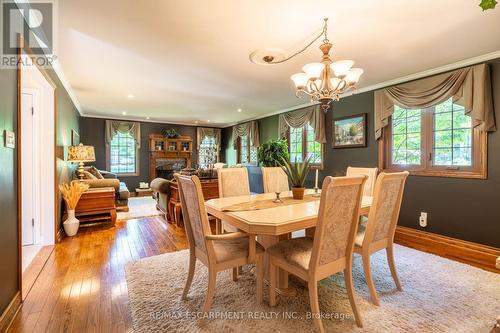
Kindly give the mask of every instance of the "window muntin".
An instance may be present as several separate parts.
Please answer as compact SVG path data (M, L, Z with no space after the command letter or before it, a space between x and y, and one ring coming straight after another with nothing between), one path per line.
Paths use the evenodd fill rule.
M380 169L385 170L408 170L417 175L425 175L449 177L480 178L486 178L486 145L487 139L486 134L474 129L470 117L466 114L463 106L453 103L451 99L429 108L413 110L395 106L393 114L390 119L389 126L384 129L381 144L381 162Z
M245 136L240 136L238 140L238 163L249 164L256 164L257 162L257 148L252 146L249 138L246 134Z
M301 128L290 128L289 133L289 142L290 162L302 162L306 157L310 157L310 163L314 166L321 165L322 161L322 144L315 140L315 136L314 129L308 124Z
M110 172L118 174L122 174L137 173L137 165L136 160L137 154L136 143L134 138L131 134L118 132L113 138L110 144L109 152L110 158L110 163L109 168Z

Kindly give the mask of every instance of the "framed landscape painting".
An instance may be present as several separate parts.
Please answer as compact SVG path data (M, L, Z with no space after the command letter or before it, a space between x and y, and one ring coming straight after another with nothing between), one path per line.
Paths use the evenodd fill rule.
M353 115L336 119L333 120L333 148L345 148L362 147L366 147L366 113L361 114Z

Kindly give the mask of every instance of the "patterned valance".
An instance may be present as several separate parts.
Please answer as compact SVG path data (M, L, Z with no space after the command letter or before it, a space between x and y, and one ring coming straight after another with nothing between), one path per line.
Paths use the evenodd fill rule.
M236 150L237 148L237 142L238 138L244 136L248 136L250 143L251 147L258 147L260 144L259 133L258 120L249 122L233 126L233 145Z
M221 129L215 128L211 128L197 127L197 147L199 151L200 147L200 146L203 140L208 137L210 138L214 138L218 150L222 149L221 148Z
M130 134L134 139L136 143L137 148L140 148L141 139L140 130L140 123L136 122L116 121L110 120L106 120L105 129L105 141L106 145L110 145L111 141L118 132L124 134Z
M450 72L379 90L375 92L375 135L376 139L380 138L383 128L388 125L388 121L394 110L394 105L409 109L427 108L441 103L450 98L457 104L465 107L465 113L471 117L473 126L482 131L496 131L491 89L489 66L485 64L480 64L474 66L463 68Z
M286 135L290 127L293 128L301 128L309 123L314 130L315 134L315 140L318 142L323 144L326 143L325 124L325 114L321 109L319 105L313 106L297 110L291 112L283 113L279 115L279 122L280 136L284 138Z

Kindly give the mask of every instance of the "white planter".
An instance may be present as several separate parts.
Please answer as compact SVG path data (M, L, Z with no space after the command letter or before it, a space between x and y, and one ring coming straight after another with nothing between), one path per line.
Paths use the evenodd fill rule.
M66 234L68 236L73 236L77 234L79 227L79 221L75 216L75 210L69 210L67 211L68 215L68 218L63 222L63 226Z

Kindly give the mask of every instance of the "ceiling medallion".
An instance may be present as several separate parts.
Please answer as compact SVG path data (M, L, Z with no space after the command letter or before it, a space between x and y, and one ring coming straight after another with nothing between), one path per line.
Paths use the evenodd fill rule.
M324 112L327 112L333 100L339 101L340 95L355 89L363 70L359 68L353 68L354 61L350 60L342 60L333 62L330 57L330 51L333 45L329 41L327 36L328 28L328 18L325 18L322 32L303 48L288 57L284 57L282 52L278 58L273 52L266 53L266 50L256 51L251 54L250 58L254 63L263 64L277 64L285 62L302 53L323 35L323 42L319 47L323 54L320 62L306 64L302 68L302 72L292 75L290 79L294 82L296 89L296 96L301 97L305 95L309 96L312 101L319 101Z

